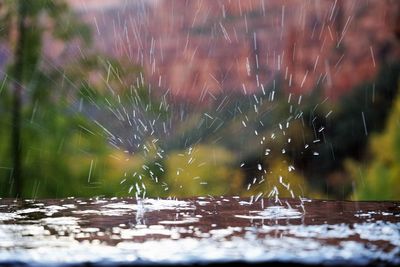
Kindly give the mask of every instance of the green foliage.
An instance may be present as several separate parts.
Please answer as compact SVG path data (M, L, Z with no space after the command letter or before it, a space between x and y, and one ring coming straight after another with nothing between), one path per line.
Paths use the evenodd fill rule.
M374 80L369 81L354 88L335 103L326 102L322 105L324 95L316 90L307 100L307 105L304 109L304 121L311 134L305 134L305 140L309 143L316 139L322 140L314 146L314 151L319 153L318 158L307 152L293 159L296 166L303 171L312 186L330 197L344 199L351 195L352 187L350 176L345 166L345 162L349 159L360 160L364 157L369 139L372 134L382 131L385 120L392 106L393 100L397 92L397 86L400 69L400 64L395 62L382 64L381 68ZM319 132L322 127L325 131ZM330 117L326 115L331 111Z
M39 1L21 1L19 8L23 9L27 30L21 33L23 37L23 49L22 68L17 71L22 71L21 80L14 80L12 76L4 76L1 85L0 96L0 123L2 127L0 134L0 196L11 196L13 185L13 168L10 143L11 135L11 91L13 81L23 85L23 106L21 112L21 142L23 186L20 197L34 198L39 197L54 197L102 195L115 196L121 188L119 181L123 174L123 169L116 169L115 157L110 157L114 151L107 145L106 138L102 135L102 131L81 114L75 113L71 108L79 94L75 84L96 67L96 65L80 65L75 62L70 67L67 62L63 73L56 69L50 68L42 61L42 40L45 33L49 33L66 43L76 38L90 42L89 27L81 23L74 17L65 2L59 1L37 0ZM6 34L10 33L15 25L18 8L18 1L6 1L2 7L1 21L9 20L2 34L2 38L12 49L13 41ZM75 68L81 71L79 75L68 71ZM97 96L96 88L93 89L91 97ZM11 63L10 74L15 72Z
M169 155L165 162L166 170L165 181L169 189L168 194L172 196L177 196L216 195L231 195L239 193L243 187L243 183L244 177L242 172L238 168L233 165L234 161L234 156L226 149L216 146L199 145L184 151L174 152Z
M383 132L372 137L369 144L370 159L366 165L352 161L347 161L347 167L352 174L356 182L353 198L360 200L398 200L400 195L400 145L400 93L396 99Z
M107 167L107 156L111 151L106 145L100 145L105 143L104 138L94 133L100 131L89 124L86 119L78 116L79 115L68 116L65 111L58 108L51 108L47 107L46 110L37 110L34 120L24 123L23 128L22 145L24 149L23 159L24 181L23 196L32 198L41 197L65 197L73 195L80 196L91 196L95 194L103 194L114 195L113 189L110 184L103 184L103 180L101 168Z
M267 166L267 171L258 177L255 183L251 185L250 190L243 193L246 195L254 195L261 194L265 197L275 198L275 194L279 198L296 198L300 197L317 198L321 198L322 194L316 194L307 183L307 180L298 172L295 169L284 157L277 156L265 161L264 166ZM275 187L277 189L277 193L273 191Z
M90 44L91 36L89 27L78 20L64 1L52 0L39 0L37 1L6 1L0 14L0 20L11 21L4 30L2 38L12 50L16 44L4 33L10 33L17 25L17 16L22 17L26 30L19 29L20 38L17 44L22 44L22 58L18 68L15 62L10 64L9 74L21 74L18 78L5 76L1 91L0 108L1 113L0 122L5 127L0 133L0 196L11 196L13 185L13 166L10 142L12 125L11 103L13 83L18 83L23 86L23 104L21 112L21 131L22 185L20 197L45 197L88 196L101 195L112 196L129 194L131 183L120 184L121 179L128 176L144 164L155 164L148 157L129 160L133 157L108 145L109 134L98 124L93 123L89 118L93 118L101 122L108 121L107 127L126 135L127 127L114 117L113 111L122 112L127 107L133 106L146 112L149 117L159 118L167 115L166 107L154 99L144 82L144 78L140 68L129 62L120 61L101 55L86 55L80 58L73 57L64 59L61 69L44 60L42 50L44 37L51 42L62 42L66 48L69 42L80 41L83 47ZM151 188L151 179L147 182L150 192L155 192ZM74 109L78 107L83 113L77 113ZM122 140L126 140L126 136L120 136Z

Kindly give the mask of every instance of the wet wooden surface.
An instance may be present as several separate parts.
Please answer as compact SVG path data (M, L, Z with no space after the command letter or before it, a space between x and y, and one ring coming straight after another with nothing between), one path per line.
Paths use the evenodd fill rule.
M369 265L373 264L390 265L400 264L400 202L360 202L305 200L282 200L282 205L266 199L250 203L248 198L226 197L211 197L180 200L165 200L103 199L14 200L10 199L0 199L0 264L19 265L90 265L190 264L228 264L234 262L239 262L251 265L263 264L322 265Z

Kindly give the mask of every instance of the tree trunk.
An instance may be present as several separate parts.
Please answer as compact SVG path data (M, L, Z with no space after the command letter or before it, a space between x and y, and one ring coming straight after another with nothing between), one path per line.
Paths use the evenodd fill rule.
M12 122L11 148L13 157L13 173L14 185L13 187L14 197L21 197L22 195L23 184L22 177L21 150L22 150L21 143L21 118L23 81L24 55L25 37L26 29L25 25L26 9L26 5L25 0L18 0L17 25L17 36L15 52L14 56L13 83Z

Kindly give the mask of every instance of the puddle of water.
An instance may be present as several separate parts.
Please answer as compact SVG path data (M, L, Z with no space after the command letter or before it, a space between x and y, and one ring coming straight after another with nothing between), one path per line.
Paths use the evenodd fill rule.
M259 211L250 211L248 212L252 215L235 215L235 217L246 219L298 219L302 218L303 214L303 213L295 209L289 208L282 206L270 206L272 207L267 207L266 209Z
M255 262L274 261L321 264L338 264L342 263L360 265L379 262L393 264L400 264L400 224L399 220L400 208L399 203L377 202L304 201L306 213L294 202L289 200L289 206L278 206L265 200L253 203L237 197L227 198L202 198L186 200L146 199L138 202L133 199L72 199L37 201L18 201L7 199L0 200L0 264L17 262L29 265L45 265L49 266L69 264L118 264L159 263L163 264L204 263L239 261Z

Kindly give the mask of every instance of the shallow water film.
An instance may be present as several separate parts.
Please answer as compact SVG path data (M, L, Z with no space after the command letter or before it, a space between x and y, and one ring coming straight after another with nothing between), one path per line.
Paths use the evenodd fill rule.
M247 199L235 197L200 197L182 200L168 199L150 199L138 200L126 198L100 199L22 200L0 199L0 265L8 264L13 265L26 264L32 266L56 266L92 264L96 265L179 264L207 264L241 262L249 264L274 262L295 264L350 265L367 265L371 264L392 265L400 264L400 202L354 202L311 200L302 199L301 201L283 200L284 205L278 206L272 201L262 199L252 203Z

